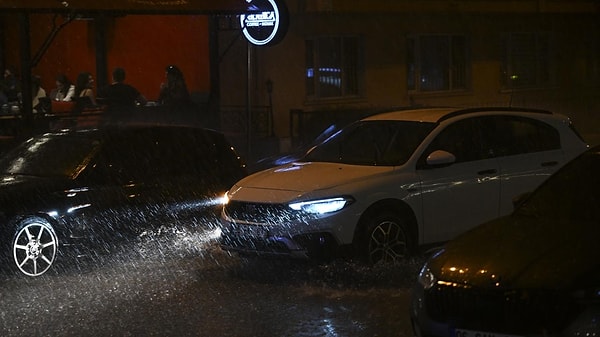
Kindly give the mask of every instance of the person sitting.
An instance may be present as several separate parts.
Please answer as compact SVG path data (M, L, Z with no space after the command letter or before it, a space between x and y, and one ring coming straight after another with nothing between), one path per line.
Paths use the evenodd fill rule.
M113 82L109 85L99 90L98 94L98 98L103 100L106 105L106 109L105 112L112 118L119 117L115 114L126 115L130 115L138 105L143 106L147 104L147 99L134 87L128 84L124 83L126 75L125 71L122 67L118 67L113 70L112 77Z
M69 80L65 74L59 74L56 78L56 88L51 91L49 97L54 101L71 101L75 91L75 87Z
M20 83L19 79L17 75L16 68L12 66L8 66L5 70L3 79L0 83L0 90L3 92L6 102L3 103L12 103L20 101Z
M166 78L167 82L161 84L159 97L157 101L159 104L174 108L188 108L192 103L182 71L176 65L169 65L166 69Z
M73 111L76 115L87 109L93 109L98 107L94 94L93 90L94 84L94 80L92 75L88 72L81 72L78 76L75 86L74 94L73 99L75 102L75 106Z
M32 103L33 113L46 113L49 109L49 102L47 99L46 92L41 85L41 80L40 76L33 75L31 80L32 90Z

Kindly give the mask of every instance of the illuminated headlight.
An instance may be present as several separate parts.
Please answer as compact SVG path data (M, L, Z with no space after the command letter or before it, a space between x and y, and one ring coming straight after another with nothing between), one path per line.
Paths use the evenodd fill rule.
M332 198L315 200L299 202L289 204L289 207L297 211L303 211L308 213L317 214L322 214L334 212L338 211L349 205L353 202L353 199L349 197L335 197L337 198Z
M437 281L435 275L432 273L427 264L425 264L420 271L418 277L418 281L423 287L426 290L431 288L435 285Z
M224 195L219 198L218 202L222 205L226 205L228 204L230 199L229 198L228 193L227 191Z

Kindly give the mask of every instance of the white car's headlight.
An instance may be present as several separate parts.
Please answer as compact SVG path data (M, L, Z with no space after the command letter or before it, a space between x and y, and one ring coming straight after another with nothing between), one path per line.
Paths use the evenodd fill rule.
M290 203L289 206L292 209L298 211L302 211L313 214L324 214L338 211L351 204L355 200L350 197L336 197L334 198L321 199L315 200L298 202Z

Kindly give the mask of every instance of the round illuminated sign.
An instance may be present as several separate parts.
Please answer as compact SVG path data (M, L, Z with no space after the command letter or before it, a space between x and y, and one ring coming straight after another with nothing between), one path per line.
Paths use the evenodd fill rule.
M251 44L260 45L274 44L280 41L287 29L288 21L286 7L282 4L277 4L275 0L245 0L248 2L250 11L246 14L240 15L240 22L244 35Z

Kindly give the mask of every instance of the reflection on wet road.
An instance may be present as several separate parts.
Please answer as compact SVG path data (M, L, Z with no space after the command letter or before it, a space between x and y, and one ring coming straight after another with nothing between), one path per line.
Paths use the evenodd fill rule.
M408 308L409 288L418 267L418 260L403 266L369 268L342 261L319 265L314 265L281 261L241 260L222 251L210 239L187 236L174 241L160 242L133 250L119 258L105 258L65 267L56 273L35 278L24 278L3 270L0 281L0 335L5 336L305 336L411 336Z

